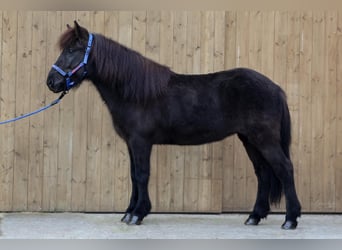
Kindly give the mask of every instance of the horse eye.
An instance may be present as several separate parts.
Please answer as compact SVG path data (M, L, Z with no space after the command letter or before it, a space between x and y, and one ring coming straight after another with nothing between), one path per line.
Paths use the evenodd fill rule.
M74 52L73 48L69 48L68 51L69 53L73 53Z

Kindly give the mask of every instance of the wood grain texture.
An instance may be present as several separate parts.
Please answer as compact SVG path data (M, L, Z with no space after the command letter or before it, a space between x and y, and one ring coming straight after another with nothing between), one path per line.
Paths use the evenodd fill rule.
M15 66L17 59L17 12L13 11L4 11L2 14L2 21L1 23L2 29L1 64L1 82L0 95L1 99L0 106L0 114L1 120L12 118L15 114L15 106L16 80L15 76L17 71ZM2 211L12 211L13 207L12 196L13 192L14 156L14 124L8 124L0 127L1 141L0 146L1 164L0 185L1 189L0 194L0 206Z
M0 56L0 121L39 108L57 97L45 87L46 76L60 52L56 42L67 23L72 24L75 19L92 32L101 33L180 73L201 74L238 67L250 67L263 73L272 79L286 91L292 119L292 139L291 154L294 165L297 190L304 212L342 212L342 74L342 12L336 11L221 11L0 11ZM128 151L125 144L114 131L109 112L91 83L85 82L82 86L70 92L59 105L41 114L14 124L0 126L0 211L86 211L121 212L127 208L131 188ZM151 158L152 168L149 186L154 212L193 212L250 211L254 204L256 192L256 178L251 164L240 141L235 135L222 141L211 144L198 146L155 146ZM272 211L284 211L284 202Z

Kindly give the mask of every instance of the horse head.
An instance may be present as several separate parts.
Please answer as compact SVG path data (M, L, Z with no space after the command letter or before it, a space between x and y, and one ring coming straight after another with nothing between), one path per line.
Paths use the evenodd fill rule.
M68 29L61 37L59 41L59 45L62 52L59 56L56 62L52 67L48 75L47 81L47 85L51 91L56 93L64 91L67 91L71 88L80 84L84 80L87 75L86 65L87 65L90 52L93 40L93 35L86 30L86 29L82 27L75 21L74 24L74 29L67 25Z

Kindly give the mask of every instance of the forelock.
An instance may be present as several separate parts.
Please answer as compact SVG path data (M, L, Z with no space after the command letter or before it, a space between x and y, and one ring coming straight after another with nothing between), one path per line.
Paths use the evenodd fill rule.
M59 40L59 42L58 44L60 49L62 50L75 43L77 39L74 29L68 29L62 34Z

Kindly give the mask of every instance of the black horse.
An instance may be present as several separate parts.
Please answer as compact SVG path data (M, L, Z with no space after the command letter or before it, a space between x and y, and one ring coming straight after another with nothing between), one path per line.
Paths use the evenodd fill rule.
M130 203L122 220L128 224L140 224L150 211L151 207L148 191L148 184L150 173L150 157L152 146L156 144L196 145L220 140L233 134L237 134L243 144L254 167L258 182L258 188L255 206L245 225L257 225L261 218L265 218L270 210L270 203L279 203L283 192L286 199L286 219L281 228L286 229L295 229L301 212L301 207L295 189L293 167L290 158L289 148L291 139L291 122L285 95L281 88L266 77L250 69L240 68L210 74L196 75L184 75L173 72L167 67L154 62L102 35L89 33L75 21L75 26L67 29L58 42L62 52L48 75L47 84L50 90L56 93L65 91L80 84L84 79L90 80L96 87L110 111L116 132L127 143L130 159L132 190Z

